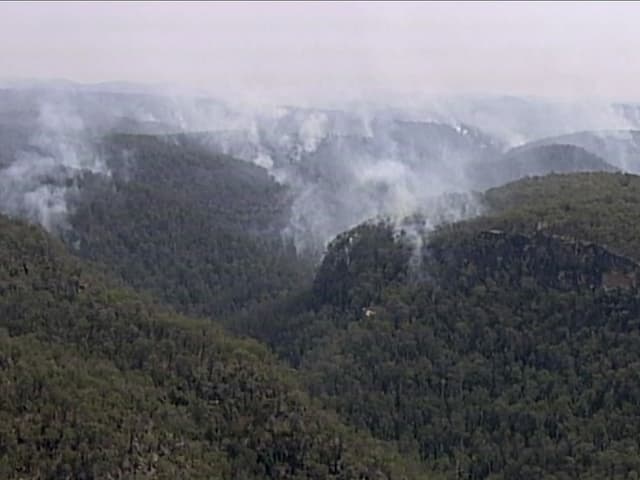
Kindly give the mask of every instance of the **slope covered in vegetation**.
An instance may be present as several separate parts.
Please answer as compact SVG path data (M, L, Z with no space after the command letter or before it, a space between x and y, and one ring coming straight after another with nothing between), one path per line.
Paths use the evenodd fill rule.
M134 288L148 290L160 299L189 314L212 315L233 312L286 292L305 278L306 268L296 255L293 245L282 238L280 233L287 219L288 200L285 189L268 176L265 170L250 164L161 137L120 135L106 138L102 145L101 156L107 160L112 176L85 176L79 187L81 193L74 206L74 212L70 219L71 228L64 233L65 240L80 255L108 266Z
M494 209L487 217L440 228L419 251L406 235L386 223L365 224L335 239L310 291L287 304L262 313L259 321L245 326L304 372L309 390L354 425L367 428L378 438L398 442L404 452L417 452L423 460L451 478L567 478L633 478L640 473L640 432L637 419L640 396L640 298L637 281L640 267L633 259L617 253L617 249L632 256L640 246L635 233L635 205L640 196L640 178L621 174L580 174L527 180L487 192L486 200ZM613 249L590 242L602 241Z
M65 253L64 247L41 230L0 216L0 477L13 478L293 478L418 478L420 474L407 468L410 462L399 462L389 445L381 445L344 427L331 412L320 410L299 388L293 372L278 365L268 351L254 341L234 339L209 322L188 319L156 306Z
M417 246L414 235L387 223L366 223L335 238L311 283L308 265L280 235L290 207L287 192L258 167L207 151L180 137L116 135L100 144L112 178L83 173L63 239L80 256L98 262L130 285L185 313L222 318L233 331L262 340L299 372L281 367L266 349L253 341L233 339L210 321L189 320L155 306L64 253L63 248L40 231L2 218L0 372L2 384L1 474L29 476L115 476L211 478L419 478L411 458L450 478L633 478L640 473L637 414L640 329L638 213L640 178L631 175L590 173L529 178L486 192L482 199L489 212L483 217L442 227ZM583 159L601 161L571 147Z
M636 227L640 220L640 176L627 174L582 173L569 175L550 175L546 177L526 179L498 188L487 191L485 197L490 209L500 214L470 222L486 227L529 233L537 231L591 241L601 244L619 253L640 260L640 243Z
M584 149L604 159L608 162L626 171L637 172L640 165L640 130L605 130L603 131L581 131L564 135L547 137L524 144L513 150L522 151L533 149L545 145L558 144L573 145Z
M578 146L567 144L534 145L526 148L515 148L505 153L498 158L484 163L482 167L476 166L469 174L474 184L484 189L501 185L526 177L541 176L552 173L560 174L565 173L588 172L614 172L619 170L600 157Z

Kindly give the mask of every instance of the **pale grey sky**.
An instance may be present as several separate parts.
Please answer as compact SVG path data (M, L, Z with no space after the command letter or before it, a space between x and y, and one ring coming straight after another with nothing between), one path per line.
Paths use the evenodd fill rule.
M390 3L374 2L279 3L123 2L14 3L0 2L0 77L64 78L82 82L127 81L182 84L224 95L266 96L280 99L361 97L386 94L439 93L453 94L476 93L520 94L563 97L592 96L640 100L640 2L584 2L487 2Z

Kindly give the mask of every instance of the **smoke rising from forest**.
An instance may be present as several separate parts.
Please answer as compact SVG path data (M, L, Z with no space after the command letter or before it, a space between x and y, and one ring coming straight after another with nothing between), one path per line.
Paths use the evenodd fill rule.
M420 104L381 107L373 103L351 104L342 108L325 109L275 105L241 106L209 98L172 93L144 93L132 87L52 86L46 84L5 90L5 116L16 109L22 111L25 140L10 151L0 170L0 202L5 213L29 217L49 229L64 225L70 209L69 199L78 194L78 179L87 172L108 177L112 174L94 144L112 132L159 135L170 141L177 132L212 151L221 152L266 169L275 181L290 189L291 214L283 235L294 238L298 250L321 251L329 240L341 232L371 218L388 218L395 222L419 212L429 228L441 220L466 218L483 211L473 193L492 185L494 178L484 179L487 168L513 146L587 130L591 136L568 139L567 143L600 145L599 155L618 168L637 172L640 160L634 160L637 146L630 129L638 127L637 109L632 105L564 102L510 97L439 98ZM504 180L497 171L495 183ZM447 194L459 193L452 202Z

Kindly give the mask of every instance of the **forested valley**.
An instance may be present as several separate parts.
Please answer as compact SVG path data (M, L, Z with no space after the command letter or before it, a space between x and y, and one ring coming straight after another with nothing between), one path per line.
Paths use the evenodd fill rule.
M437 479L632 479L640 476L640 177L626 172L606 148L590 149L589 135L535 142L511 149L474 128L426 122L407 122L383 117L368 138L355 133L328 135L308 149L268 140L283 133L271 125L251 134L263 140L260 163L247 158L258 149L239 133L163 131L165 123L139 125L132 121L96 126L87 138L64 135L34 146L21 126L2 130L5 148L0 156L0 292L0 478ZM401 192L377 174L390 166L422 181L431 178L425 172L448 168L446 152L455 150L461 159L460 177L473 176L469 191L423 197L411 189ZM372 179L350 192L357 173L339 165L353 158ZM56 163L57 148L93 160L85 164ZM411 193L411 208L393 216L385 207ZM327 241L326 235L357 216L360 220ZM302 113L294 111L276 127L286 130ZM406 163L385 163L390 151L402 156ZM349 123L335 112L335 124Z

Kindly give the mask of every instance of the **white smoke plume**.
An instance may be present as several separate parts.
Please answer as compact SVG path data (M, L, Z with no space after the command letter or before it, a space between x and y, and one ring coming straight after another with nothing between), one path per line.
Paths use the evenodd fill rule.
M434 200L450 192L467 193L484 188L477 175L485 165L499 159L509 148L547 136L573 132L584 129L627 129L631 125L615 106L590 102L574 103L507 97L482 97L417 101L403 106L377 106L362 104L330 109L285 107L263 108L257 114L249 109L242 111L246 126L242 135L242 122L236 122L234 128L216 132L210 146L267 169L277 181L289 187L293 200L290 222L284 233L294 238L299 251L321 251L334 236L368 219L379 217L400 219L415 212L424 212L426 219L422 228L433 228L438 222L451 221L477 214L481 209L480 205L464 207ZM477 202L477 197L470 194L468 203Z
M64 226L69 212L68 199L77 192L77 178L84 172L88 172L109 175L109 171L87 142L84 122L67 104L51 103L43 103L40 107L34 131L25 147L15 152L15 160L0 171L0 207L5 214L25 217L42 225L49 230Z
M218 131L210 145L267 169L277 181L286 185L292 192L291 218L284 234L293 238L299 251L320 252L334 236L368 219L379 217L399 219L420 211L431 212L424 207L435 198L448 192L466 192L472 189L465 172L469 164L501 153L501 141L489 138L473 127L449 126L418 121L407 122L396 112L377 112L364 108L351 111L289 108L276 108L272 114L262 112L245 136ZM254 149L246 149L246 142L254 142ZM442 203L440 209L449 208Z
M300 127L299 136L302 141L302 144L304 151L309 153L315 151L320 143L326 136L328 132L328 119L326 114L313 112L305 119Z
M586 130L607 130L615 133L588 141L581 137L567 142L588 142L587 151L597 148L601 139L604 146L597 153L612 164L640 172L640 157L634 164L635 147L629 143L637 137L628 131L640 110L630 105L612 105L589 102L562 103L537 99L506 97L415 99L405 104L387 104L380 98L377 104L359 103L326 109L262 104L258 106L232 105L208 98L176 92L147 94L135 92L73 86L54 92L33 92L37 120L26 146L15 151L11 163L0 163L0 205L6 213L26 216L51 229L63 224L70 208L68 199L77 193L77 181L84 171L110 176L109 169L91 147L92 140L110 132L161 134L186 133L206 146L266 169L276 181L288 187L292 200L290 221L283 234L294 238L299 251L321 251L335 235L368 219L379 217L401 219L421 211L424 224L419 229L430 229L441 222L467 218L482 211L473 192L479 186L474 174L513 146L529 141ZM452 202L447 193L467 194L465 202Z

